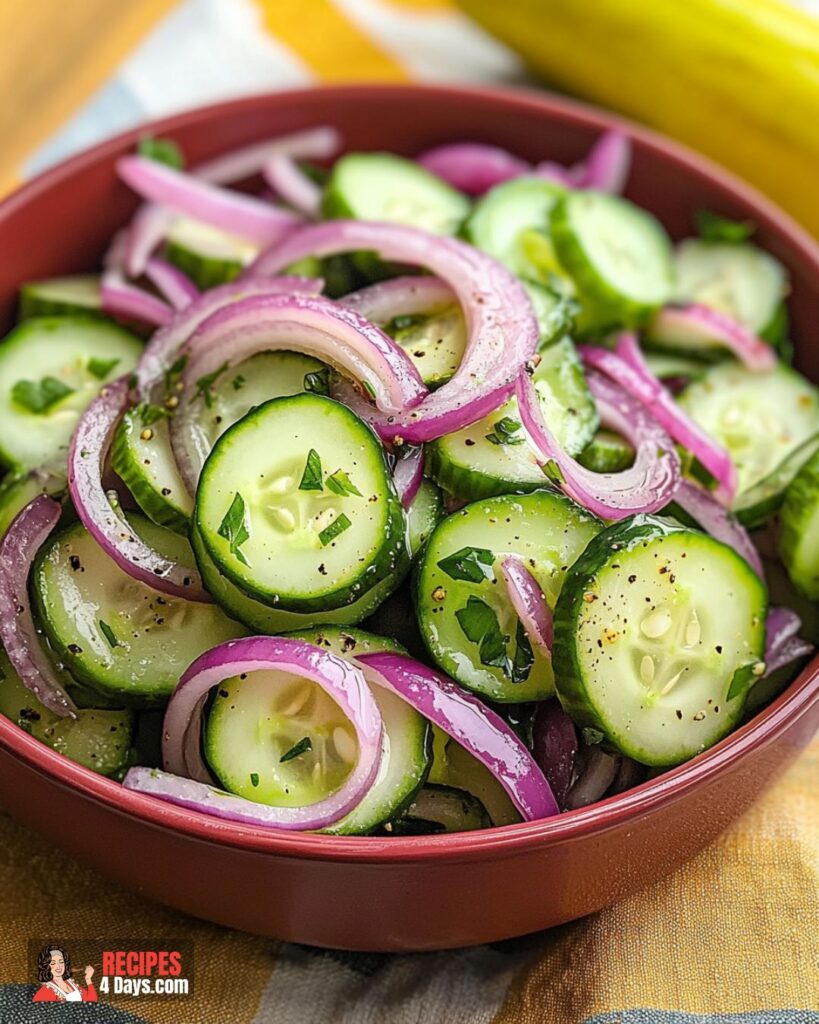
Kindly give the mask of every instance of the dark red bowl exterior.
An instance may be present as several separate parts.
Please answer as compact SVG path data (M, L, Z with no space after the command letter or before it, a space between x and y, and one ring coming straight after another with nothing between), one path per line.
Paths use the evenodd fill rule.
M188 913L272 937L347 949L399 951L458 947L522 934L586 915L665 875L701 849L746 809L804 748L819 725L819 658L769 708L712 750L634 791L555 819L460 835L389 839L329 837L268 832L190 813L133 792L71 763L0 717L0 800L11 813L106 875ZM509 147L527 158L579 159L597 133L615 121L607 115L548 95L453 88L365 86L273 94L219 105L165 120L107 142L42 175L0 205L0 319L10 324L18 285L24 280L94 268L111 234L135 208L134 199L116 179L114 163L144 133L173 136L193 162L261 137L324 123L340 127L349 148L383 149L412 154L445 140L481 140ZM704 207L757 222L759 242L783 260L791 271L793 332L802 369L819 380L819 351L806 346L819 315L819 249L791 220L752 190L697 156L644 130L631 127L637 152L627 195L656 213L675 236L691 232L693 211Z

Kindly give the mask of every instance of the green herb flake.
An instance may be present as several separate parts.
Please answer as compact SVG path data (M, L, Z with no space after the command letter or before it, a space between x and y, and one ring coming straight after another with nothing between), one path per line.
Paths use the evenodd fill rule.
M740 666L734 673L727 693L726 700L730 701L744 694L749 689L752 682L758 677L754 670L757 663L755 662Z
M484 579L493 581L495 577L493 566L495 556L491 550L474 547L464 547L436 563L450 578L475 583L481 583Z
M221 366L212 372L201 377L196 382L196 390L192 400L193 402L202 397L207 408L211 408L213 403L212 389L217 380L228 369L228 363L226 360Z
M554 459L548 459L541 467L543 474L553 483L560 485L566 481L563 473Z
M511 678L513 673L513 666L507 654L506 643L495 612L485 601L470 595L465 606L454 613L461 628L468 640L479 645L479 654L481 663L486 666L499 667Z
M244 387L246 383L246 379L243 375L239 374L234 378L232 382L232 386L235 391L239 391Z
M304 375L303 386L305 391L321 395L328 395L330 390L329 385L329 374L327 370L322 370L315 372L310 372Z
M521 433L522 427L521 422L510 417L504 417L493 424L494 430L484 437L492 443L498 445L517 445L525 443L525 438Z
M165 373L164 380L166 390L169 390L174 383L182 374L188 362L188 356L184 354L177 358Z
M121 359L117 358L111 359L102 359L93 357L88 360L87 366L88 372L98 379L103 380L120 364Z
M726 218L707 210L699 210L696 214L696 222L700 237L705 241L719 243L742 243L748 240L755 232L756 228L754 221L737 221Z
M342 512L330 525L320 532L318 536L321 544L325 546L346 530L352 525L351 520Z
M250 782L253 787L258 787L259 783L259 775L255 772L249 774Z
M583 741L586 745L591 746L599 745L605 739L604 734L600 731L590 727L584 727L581 731Z
M320 491L324 490L322 480L323 476L321 460L319 455L316 450L311 448L308 453L305 466L299 486L299 490L308 491Z
M523 682L528 678L534 663L534 656L531 644L523 624L519 621L517 625L516 636L516 646L514 658L512 664L511 681L516 684Z
M137 147L138 155L178 170L184 169L184 159L180 147L172 140L168 139L147 137L140 140Z
M327 477L325 483L329 490L341 496L355 495L356 496L362 496L361 493L350 480L348 474L340 469Z
M120 646L119 642L111 627L103 620L99 620L99 627L109 645L112 649Z
M137 414L139 415L140 421L143 427L149 426L161 419L170 417L169 411L162 407L151 403L144 403L137 407Z
M312 742L309 736L305 736L292 747L284 754L280 758L279 763L285 763L303 754L312 750Z
M219 527L217 534L228 541L231 554L246 566L250 564L239 548L249 539L250 535L245 502L240 493L236 492L232 502Z
M428 318L421 314L405 314L394 317L388 324L386 333L393 335L398 332L404 331L421 324Z
M14 401L32 413L39 414L45 414L56 404L69 395L74 394L74 389L54 377L46 376L39 381L19 380L11 388L11 396Z

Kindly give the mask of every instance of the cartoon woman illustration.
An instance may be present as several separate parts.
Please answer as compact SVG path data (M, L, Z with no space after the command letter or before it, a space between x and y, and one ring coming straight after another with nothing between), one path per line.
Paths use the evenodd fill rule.
M38 980L42 983L32 998L32 1002L98 1002L97 993L91 981L94 971L93 967L89 965L84 968L85 988L78 986L72 978L70 956L61 946L49 945L40 951L38 958Z

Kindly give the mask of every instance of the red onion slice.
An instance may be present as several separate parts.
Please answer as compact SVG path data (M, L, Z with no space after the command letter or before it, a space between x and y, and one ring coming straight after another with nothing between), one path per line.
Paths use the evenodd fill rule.
M149 769L131 769L123 783L128 788L139 789L180 805L226 819L293 830L320 829L340 819L358 804L376 779L382 752L382 720L378 707L360 669L329 652L304 641L279 637L257 636L226 642L198 657L180 679L166 710L163 726L163 764L168 774ZM189 769L185 749L190 722L199 716L209 691L227 678L262 670L279 671L311 680L322 688L339 706L355 728L360 757L342 787L314 804L297 807L278 807L256 803L216 789L197 780L180 777Z
M536 349L539 337L538 324L528 296L518 279L497 261L465 243L399 224L337 220L302 228L280 244L263 253L245 273L252 275L274 275L295 261L312 255L320 258L351 251L376 251L383 259L425 267L450 285L464 312L467 335L465 354L458 369L451 379L411 409L397 415L378 418L378 432L387 440L398 436L415 445L468 426L497 407L513 391L515 377Z
M669 392L650 370L642 355L636 337L628 332L619 335L615 352L595 346L584 345L579 348L585 364L606 374L646 408L673 439L693 453L699 461L714 477L719 485L714 495L724 504L729 506L737 490L737 472L729 454L698 426L677 404Z
M415 708L475 756L498 779L525 820L536 820L558 814L559 810L548 782L529 751L503 719L447 677L404 655L385 653L370 653L357 656L354 661L364 667L365 678L374 673L374 681L388 689Z
M551 161L544 161L535 166L534 172L534 176L547 179L549 181L568 189L573 189L579 187L579 179L583 169L579 172L574 168L569 168Z
M73 434L68 457L68 478L70 494L79 518L106 554L130 576L156 590L193 601L208 602L212 601L195 569L181 566L152 549L136 535L114 509L102 481L106 459L118 422L128 405L128 379L123 377L104 387L82 416Z
M144 199L160 204L176 212L261 245L269 245L280 241L302 223L302 219L294 214L271 205L249 195L232 191L213 185L153 160L138 156L125 156L116 163L119 177Z
M26 688L46 707L59 717L76 717L76 707L65 691L56 670L44 648L33 619L28 593L28 578L35 556L58 522L61 514L61 504L44 495L38 495L16 516L0 544L0 639L8 657Z
M139 287L128 283L118 269L110 268L103 273L100 284L101 303L104 311L116 317L157 326L169 323L173 316L173 309L167 303Z
M320 160L332 158L340 150L342 142L340 132L326 125L297 132L230 151L195 167L192 173L202 180L219 186L243 180L259 173L272 158L278 155L285 155L298 160Z
M431 172L461 191L471 195L480 195L497 185L530 172L531 165L508 151L496 146L478 143L458 143L442 145L426 151L417 158L417 162Z
M545 657L550 658L554 636L552 615L540 585L522 560L518 556L510 555L502 560L501 569L511 603L529 639L541 652Z
M669 346L683 348L690 347L692 338L700 344L716 343L725 347L751 370L760 372L773 369L777 360L776 353L770 345L755 335L743 325L726 314L701 304L691 303L680 305L669 304L659 310L652 319L650 330L652 338Z
M346 295L339 301L355 310L367 320L380 325L386 324L396 317L427 313L437 308L456 303L456 297L450 285L438 278L429 276L404 276L382 281Z
M578 745L577 733L573 722L563 709L558 700L555 698L539 704L534 719L532 737L532 754L546 777L560 807L565 807L566 797L573 781Z
M764 581L764 570L760 556L747 531L742 524L715 499L709 491L687 479L682 479L674 496L674 501L698 523L706 533L735 550Z
M517 387L517 399L523 425L538 457L544 465L553 464L557 468L560 486L569 496L595 514L607 519L618 520L633 514L659 511L671 501L680 481L680 462L672 441L667 434L636 400L616 384L592 370L587 378L597 403L601 422L624 436L636 451L632 467L617 473L597 473L583 467L563 450L552 434L544 420L534 385L526 371L520 375Z
M573 810L588 806L602 798L615 780L620 762L620 756L608 754L598 746L586 748L585 762L581 768L579 776L570 789L566 797L566 809Z
M302 171L294 159L287 154L279 153L271 157L262 170L264 178L277 197L306 217L316 219L320 212L322 197L322 189Z
M132 277L138 277L144 273L149 258L164 240L172 219L169 211L164 207L154 203L144 203L136 212L126 233L123 260L124 270Z
M423 480L424 466L424 455L422 447L417 447L405 452L401 449L393 470L393 479L396 490L404 508L408 509L412 504L417 494Z
M626 184L631 165L632 155L631 141L622 131L612 129L603 133L592 147L583 163L577 166L577 187L618 194L622 192Z
M145 271L147 276L175 310L186 309L200 294L198 289L186 274L172 264L158 257L151 257L146 264Z
M802 624L799 616L788 607L772 607L769 611L766 623L767 636L765 658L765 677L794 662L813 653L814 646L797 635Z

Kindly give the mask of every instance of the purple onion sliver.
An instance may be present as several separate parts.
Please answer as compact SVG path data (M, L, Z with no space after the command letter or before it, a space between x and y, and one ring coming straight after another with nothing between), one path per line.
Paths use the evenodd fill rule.
M300 213L315 220L319 215L322 198L322 190L313 180L304 173L293 158L286 154L277 153L264 165L263 172L264 179L278 198Z
M577 188L593 189L614 194L623 193L631 166L632 152L630 140L623 132L616 130L608 130L602 134L593 146L583 163L578 166L582 173L578 175Z
M164 296L175 310L186 309L200 294L199 290L186 274L174 265L159 257L152 257L147 260L145 271L146 275L152 283Z
M397 492L404 508L409 509L417 494L423 480L424 460L423 448L419 446L405 453L399 450L399 457L396 461L393 471L393 480Z
M33 619L28 592L28 577L35 556L58 522L61 514L61 504L44 495L37 495L13 520L0 544L0 641L23 684L46 707L59 717L76 717L76 707L65 691L56 670L44 648Z
M578 747L577 733L573 722L563 709L557 699L553 698L538 705L534 720L532 736L533 742L532 753L550 785L559 806L564 809L567 795L573 781Z
M802 624L800 618L792 609L782 606L770 608L766 623L767 636L765 657L766 677L787 665L814 652L814 646L797 635Z
M276 155L283 154L298 160L318 160L329 159L339 152L342 142L340 134L336 129L328 126L320 126L257 143L231 151L194 167L192 173L197 177L212 184L223 185L243 180L260 173L267 162Z
M750 331L743 325L726 314L701 304L692 303L683 305L668 304L656 313L650 325L650 332L653 338L674 345L678 331L688 337L694 334L706 342L721 344L734 354L749 370L761 372L773 369L777 360L776 353L770 345Z
M107 313L118 318L137 321L154 326L161 326L170 322L173 317L173 309L167 303L141 288L127 282L120 271L112 268L104 271L100 284L100 290L102 309Z
M171 221L171 214L166 208L154 203L145 203L140 206L127 229L124 257L124 269L130 277L139 277L144 273L149 258L166 238Z
M528 750L511 728L502 718L449 678L404 655L385 653L369 653L356 656L355 663L363 666L366 676L374 672L376 682L403 699L469 751L498 779L525 820L535 820L556 815L559 809L547 780Z
M522 560L518 556L510 555L502 560L501 569L506 585L510 601L531 643L535 645L545 657L550 658L554 635L552 614L540 585Z
M416 159L419 164L457 189L470 195L480 195L497 185L530 172L531 165L508 151L492 145L477 143L456 143L443 145L426 151Z
M456 297L451 287L439 278L428 276L405 276L382 281L346 295L339 301L357 311L366 319L380 325L386 324L396 317L428 313L437 308L456 303Z
M584 764L579 769L580 773L568 793L566 799L566 809L573 810L588 806L600 800L615 780L620 762L620 756L608 754L598 746L587 748Z
M764 580L764 570L760 556L744 526L732 515L706 489L684 478L680 483L673 500L698 523L706 533L730 547L747 562L760 578Z

